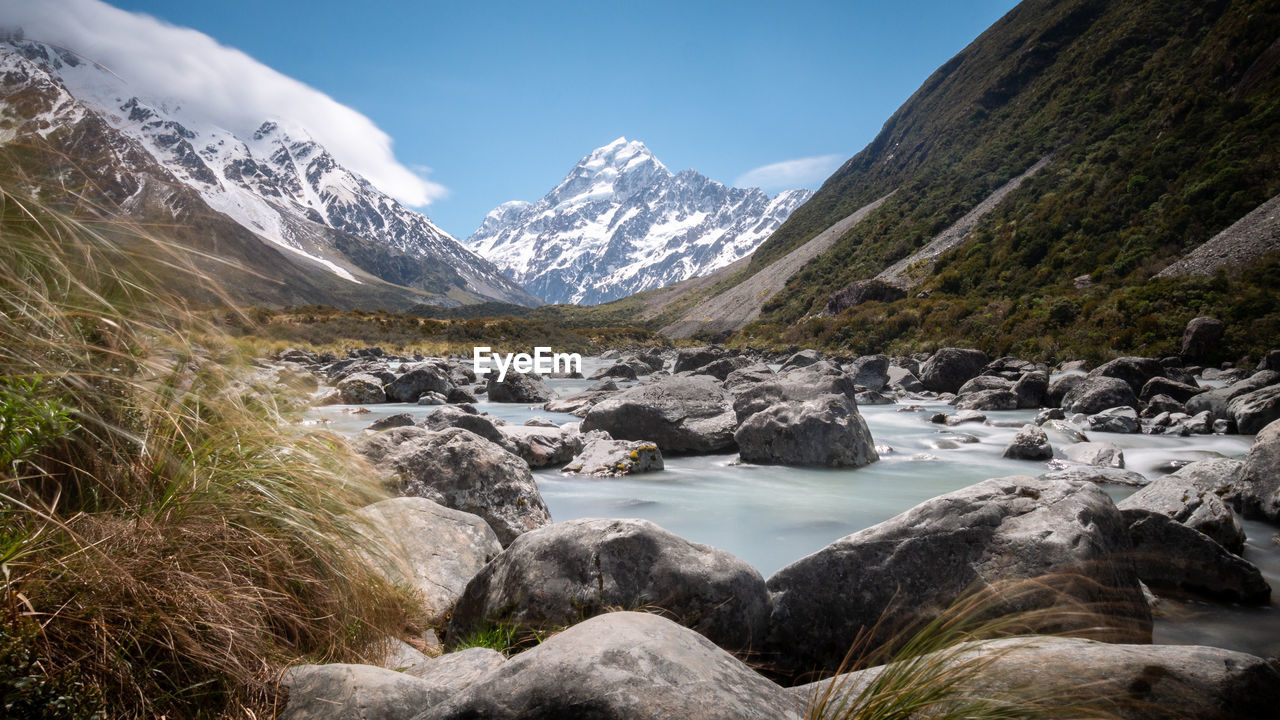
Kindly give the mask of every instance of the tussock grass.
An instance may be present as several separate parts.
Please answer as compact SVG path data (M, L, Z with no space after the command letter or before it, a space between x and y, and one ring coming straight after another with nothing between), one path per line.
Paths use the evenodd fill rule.
M364 536L349 511L384 497L374 477L336 436L298 431L280 420L287 403L270 384L255 383L233 343L213 325L200 322L178 300L155 293L141 266L188 274L191 283L208 284L187 268L185 251L119 220L76 220L15 191L21 179L9 179L0 190L0 574L0 696L10 712L40 710L36 717L270 717L278 703L278 669L293 661L366 661L381 637L404 632L413 599L378 576L357 548Z

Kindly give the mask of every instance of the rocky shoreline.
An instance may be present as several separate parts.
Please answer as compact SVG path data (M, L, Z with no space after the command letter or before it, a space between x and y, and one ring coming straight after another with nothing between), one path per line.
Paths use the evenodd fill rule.
M436 649L403 647L385 666L299 666L286 676L291 698L282 717L634 717L772 717L801 717L814 680L836 674L859 633L871 632L875 645L894 643L902 630L936 615L974 590L1051 579L1051 591L1020 594L992 605L1044 619L1025 632L1080 631L1096 639L1041 638L999 656L1000 677L1035 677L1057 657L1060 677L1105 681L1106 708L1124 717L1163 717L1176 708L1192 717L1264 716L1280 697L1280 670L1274 660L1196 646L1151 646L1151 605L1166 593L1215 601L1267 606L1272 592L1259 570L1243 557L1242 517L1280 523L1280 352L1251 370L1196 366L1196 348L1212 342L1212 323L1192 321L1181 358L1118 358L1086 372L947 347L928 356L839 358L804 350L783 358L707 347L614 354L587 391L561 399L537 377L514 375L480 384L460 359L391 357L372 347L339 359L291 349L262 364L265 379L313 390L317 403L365 404L387 402L441 404L421 421L410 415L382 418L356 445L400 496L366 509L392 550L387 574L422 591L425 616L441 637ZM531 471L551 467L598 478L662 470L664 457L737 451L744 462L817 467L861 467L880 458L859 406L948 401L955 409L924 420L959 431L1010 410L1040 410L1004 451L1012 459L1061 458L1052 472L996 478L934 498L874 527L846 536L766 577L725 551L685 540L645 520L581 520L553 523ZM1246 460L1203 459L1153 481L1124 469L1123 450L1084 433L1257 434ZM511 658L473 648L429 658L420 651L454 650L478 630L501 626L533 629L550 637ZM578 415L581 423L516 425L482 413L472 403L484 397ZM1143 487L1117 504L1102 489L1117 481ZM1073 626L1057 608L1088 609Z

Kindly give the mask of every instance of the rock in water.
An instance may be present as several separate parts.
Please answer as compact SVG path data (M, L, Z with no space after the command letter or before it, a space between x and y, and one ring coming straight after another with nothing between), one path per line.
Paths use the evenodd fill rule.
M535 628L559 627L616 608L654 607L730 651L745 651L761 643L768 627L769 597L762 578L755 569L725 551L689 542L646 520L584 519L558 523L522 536L480 572L467 587L449 622L448 642L451 646L491 623L502 622Z
M801 403L780 403L752 415L738 428L734 435L743 462L834 467L861 467L879 459L871 434L855 405L842 395L831 395Z
M1270 601L1271 589L1255 566L1230 552L1207 536L1163 514L1142 509L1127 509L1121 511L1129 527L1129 535L1133 548L1133 555L1139 576L1154 591L1183 591L1250 605L1265 605Z
M1125 381L1118 378L1102 376L1088 376L1074 384L1062 398L1061 405L1066 412L1073 413L1095 414L1111 408L1122 406L1137 408L1138 402L1135 393Z
M1273 421L1259 432L1241 470L1239 487L1241 505L1246 515L1265 518L1273 523L1280 523L1280 421Z
M1034 460L1045 460L1053 458L1053 451L1045 431L1034 424L1026 424L1019 431L1003 452L1003 457L1011 459Z
M416 403L424 393L432 392L446 397L454 385L450 378L447 368L431 364L423 364L403 374L385 388L388 400L392 402Z
M774 375L754 372L750 375L737 375L727 380L726 384L733 397L733 406L738 422L744 421L755 413L779 403L808 401L827 395L843 395L855 403L858 387L854 379L830 362L821 361Z
M460 693L439 704L427 707L415 720L462 720L467 717L494 720L555 720L573 718L596 720L633 720L640 718L675 720L800 720L802 707L776 685L700 635L665 618L646 613L615 612L588 619L519 654Z
M393 429L368 437L357 449L376 464L386 464L397 476L402 494L432 498L449 507L480 516L490 525L504 546L522 533L550 523L550 517L527 463L500 446L466 430L454 428L438 432L414 427Z
M1153 378L1164 374L1165 370L1158 360L1139 357L1120 357L1109 361L1089 372L1087 377L1092 378L1108 377L1122 380L1130 387L1131 393L1135 396L1139 395L1144 385Z
M1122 469L1125 465L1124 450L1112 442L1091 442L1085 441L1067 446L1064 450L1064 454L1069 461L1093 466Z
M774 603L768 647L776 673L793 678L817 670L836 671L860 632L869 631L869 647L879 647L906 623L935 615L976 583L982 586L1059 574L1065 579L1061 592L1019 598L1020 608L1057 604L1065 596L1096 611L1099 615L1079 621L1064 616L1063 624L1104 622L1116 628L1116 637L1149 642L1151 616L1130 558L1127 525L1107 495L1095 485L1021 477L989 480L927 501L888 521L846 537L780 570L767 581Z
M341 403L346 404L374 404L386 402L386 396L383 384L379 378L367 373L356 373L345 378L337 383L336 387Z
M1143 510L1160 513L1203 533L1231 552L1238 554L1243 551L1246 535L1238 517L1221 497L1235 492L1235 479L1239 474L1239 462L1230 460L1203 460L1184 467L1173 474L1158 478L1142 489L1116 504L1122 510ZM1214 470L1229 471L1233 465L1235 470L1234 476L1223 483L1213 481L1208 474Z
M919 375L920 380L927 389L937 392L957 392L964 383L980 374L989 361L987 354L977 350L957 348L941 348L921 368Z
M616 439L652 441L664 452L691 452L708 453L731 449L734 443L733 432L737 422L730 396L716 381L706 376L668 377L648 384L637 386L597 403L587 413L581 425L583 431L604 430Z
M368 532L382 553L370 559L391 581L404 584L417 590L422 600L426 622L430 624L442 623L470 580L502 550L498 538L486 522L478 516L445 507L422 497L400 497L387 499L360 509L355 514L370 523Z
M545 403L556 397L555 392L537 375L517 372L509 370L500 382L497 378L497 373L493 371L489 373L486 385L488 398L491 402L506 403Z
M660 450L652 442L614 440L604 437L588 441L577 456L573 457L562 469L563 472L596 477L607 477L636 474L664 470L664 465Z
M1236 397L1228 402L1228 411L1235 421L1239 434L1257 434L1270 423L1280 418L1280 385L1272 385Z

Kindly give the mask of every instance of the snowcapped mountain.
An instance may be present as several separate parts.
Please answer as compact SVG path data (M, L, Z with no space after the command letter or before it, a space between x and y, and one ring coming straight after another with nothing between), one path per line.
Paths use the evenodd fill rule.
M540 302L422 215L398 202L340 163L302 127L267 118L250 136L237 135L184 109L181 99L137 97L126 80L64 49L11 37L0 42L0 144L22 145L38 137L84 166L86 162L114 164L115 168L91 168L100 176L137 175L119 188L133 190L114 199L125 210L137 202L138 180L190 189L172 209L224 216L276 251L244 250L268 265L244 269L278 281L279 269L269 265L281 258L306 278L304 289L275 294L287 301L326 302L326 292L334 290L344 305L366 306L423 302L452 305L489 300L531 305ZM363 290L351 286L368 286L367 301L359 300ZM218 231L226 233L226 224L211 221Z
M807 190L790 190L771 198L761 190L726 187L690 169L673 175L641 142L620 138L583 158L560 184L536 203L507 202L491 211L465 244L497 265L534 294L551 303L597 304L707 273L748 255L813 194Z

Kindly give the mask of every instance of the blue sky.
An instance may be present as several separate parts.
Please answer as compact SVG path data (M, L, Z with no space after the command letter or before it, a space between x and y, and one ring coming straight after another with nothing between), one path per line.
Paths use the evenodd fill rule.
M691 167L721 182L759 181L772 193L797 184L816 188L835 165L865 147L888 117L927 76L1017 3L1010 0L908 0L880 3L858 2L409 2L313 0L309 2L116 0L112 5L194 29L328 95L364 115L392 138L395 160L445 188L423 210L445 229L464 240L492 207L510 199L536 200L552 188L583 155L619 136L642 140L673 171ZM771 171L752 171L768 165L805 160Z

